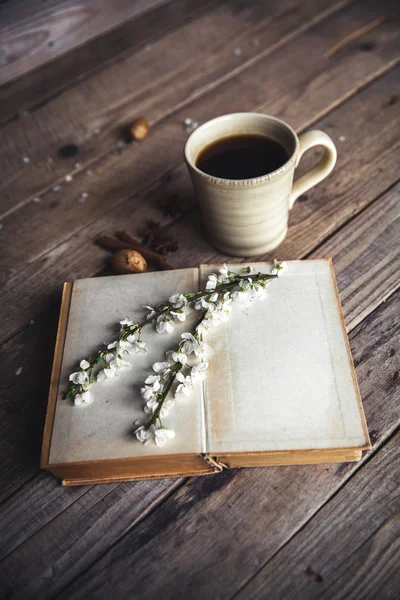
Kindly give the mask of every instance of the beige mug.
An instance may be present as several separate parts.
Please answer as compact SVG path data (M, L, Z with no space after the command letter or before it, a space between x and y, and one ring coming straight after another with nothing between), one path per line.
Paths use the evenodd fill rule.
M279 246L286 236L288 225L289 212L297 198L326 177L332 170L336 162L336 148L330 137L323 132L315 130L302 134L298 137L291 127L279 119L259 113L234 113L215 118L198 127L187 140L184 152L190 175L201 206L206 227L212 242L219 250L228 255L245 257L261 255ZM220 139L241 134L252 134L263 135L280 143L285 149L289 157L285 164L273 172L251 179L234 180L212 177L195 166L199 155L206 147ZM323 146L325 152L317 165L293 183L294 172L304 152L315 146Z

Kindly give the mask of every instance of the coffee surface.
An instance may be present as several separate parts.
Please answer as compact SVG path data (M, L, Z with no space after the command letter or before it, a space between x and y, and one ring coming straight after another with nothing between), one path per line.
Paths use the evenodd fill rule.
M278 169L286 163L289 157L285 148L278 142L263 135L251 134L242 134L219 139L203 149L197 157L196 166L205 173L218 178L237 180L254 178L266 175Z

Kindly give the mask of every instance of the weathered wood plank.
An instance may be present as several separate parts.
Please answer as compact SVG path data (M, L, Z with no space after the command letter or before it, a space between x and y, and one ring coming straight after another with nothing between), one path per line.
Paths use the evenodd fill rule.
M1 48L0 61L0 85L17 77L77 47L143 12L161 4L164 0L113 0L112 4L104 0L47 0L45 4L36 0L26 0L22 2L7 3L0 7L0 44Z
M0 522L2 529L0 560L6 565L5 558L23 542L27 542L26 550L21 548L18 558L21 569L35 559L36 551L46 547L51 554L62 552L62 538L72 533L76 537L75 541L69 538L68 545L75 543L85 530L95 526L95 535L92 547L87 549L90 556L84 557L83 566L91 561L141 519L151 512L167 496L183 483L182 479L157 480L118 484L107 484L96 486L61 487L49 474L42 471L3 507L0 513ZM52 522L56 528L52 537L48 538L45 526ZM119 514L118 521L111 524L110 519ZM1 574L7 578L7 574L4 570ZM76 556L78 564L81 559ZM67 570L65 576L69 579ZM17 521L19 525L15 527Z
M398 492L400 481L400 434L396 434L377 454L371 461L358 471L342 490L270 561L256 575L235 598L243 600L263 599L271 593L275 599L301 598L370 599L379 598L384 599L397 598L400 584L398 565L400 550L400 500Z
M12 378L1 390L0 413L4 429L3 439L0 443L0 471L3 483L0 497L0 501L35 474L38 466L49 376L51 367L53 343L51 337L55 335L57 304L56 309L5 345L0 352L1 362L5 373L15 373L22 365L25 371L16 379L21 384L16 393ZM399 184L347 225L326 244L326 252L321 248L315 253L315 257L331 256L334 262L347 326L350 331L368 313L368 296L373 306L385 299L395 289L398 266L393 261L392 253L397 244L395 225L397 216L396 201L400 188ZM33 389L34 393L28 402L24 401L26 388ZM13 521L19 524L24 522L21 515ZM20 537L14 530L12 536L18 541ZM28 448L28 453L21 453L22 448ZM374 277L369 277L370 271L374 271ZM44 326L42 320L51 322ZM347 293L348 287L353 293ZM52 477L54 485L58 485Z
M313 258L334 257L334 267L337 274L337 282L348 328L353 329L372 311L400 286L400 255L399 251L400 217L400 184L397 184L383 196L376 201L355 220L351 221L330 239L308 257Z
M58 95L64 90L75 85L85 77L92 76L113 64L129 53L141 50L150 51L152 43L167 32L179 28L186 22L209 10L217 4L216 0L208 0L198 4L190 0L176 0L157 6L141 14L82 46L58 58L11 82L0 87L0 124L8 121L17 116L26 117L30 110Z
M0 164L3 175L2 198L2 212L15 209L28 200L50 191L58 179L61 185L66 174L80 175L78 185L70 184L62 190L73 202L80 195L83 185L92 187L84 176L85 166L105 155L113 165L115 156L109 157L109 153L121 138L121 129L140 114L144 114L153 125L174 111L247 66L248 62L269 53L273 48L283 46L286 41L350 1L335 2L333 6L326 0L315 0L304 4L296 0L286 0L278 5L260 2L245 6L238 0L234 1L164 37L152 45L150 51L141 51L86 81L35 111L26 119L10 123L0 131L0 142L3 149ZM147 138L147 150L151 138L153 147L151 153L145 154L147 181L154 151L164 158L165 169L181 158L181 143L186 136L183 124L186 113L175 124L173 137L162 142L163 130L157 132L157 137ZM112 167L116 181L121 179L120 166L129 164L129 171L125 170L125 190L131 190L136 181L132 178L135 168L144 169L135 162L136 153L125 152L125 160L120 160ZM363 56L367 63L379 64L379 68L388 62L387 49L392 60L395 45L387 39L391 50L383 42L383 49ZM358 14L347 16L339 26L348 30L370 17L358 8ZM79 156L69 159L58 156L59 147L72 142L80 148ZM173 144L174 151L167 164L166 144L175 139L180 145ZM330 31L326 47L338 38L337 23L335 29ZM96 212L105 205L105 197L97 196ZM243 47L242 54L236 55L235 50L239 41ZM24 155L31 160L29 164L22 163ZM106 191L108 205L111 197L110 189ZM325 67L326 60L319 57ZM241 6L240 18L236 18ZM254 38L260 43L254 46ZM260 75L255 79L259 84Z
M400 82L396 68L314 125L318 128L328 131L336 141L345 132L346 140L342 143L338 142L339 154L337 167L331 176L308 194L308 200L297 203L292 211L288 236L277 252L288 259L303 257L356 213L371 202L398 178L398 159L400 147L396 133L399 123L399 104L388 103L387 98L392 94L400 94ZM133 197L117 206L103 218L99 219L32 263L4 284L0 307L7 307L7 316L3 323L3 341L52 304L52 294L57 294L68 273L70 279L92 275L104 267L105 252L93 245L95 238L102 232L110 233L114 230L128 227L127 223L131 223L135 233L147 218L160 219L160 213L155 206L160 199L177 192L183 207L193 206L193 194L185 166L181 164L171 175L168 181L163 180L149 189L147 195ZM176 267L192 266L201 262L224 262L228 258L215 252L210 245L201 226L198 211L176 224L171 232L181 244L181 248L171 259ZM20 236L28 229L21 219L19 223ZM30 228L36 218L39 226L40 206L34 218L31 214ZM18 236L12 238L12 244L18 245ZM56 220L58 211L56 206L53 211ZM51 232L55 235L53 222ZM7 252L15 252L10 247Z
M368 296L374 305L388 296L388 289L392 291L398 269L393 263L392 253L397 243L395 224L397 216L396 203L400 189L399 184L342 229L324 246L315 253L315 257L333 256L347 326L350 331L365 316ZM13 385L3 389L0 396L3 400L2 422L8 433L0 447L2 470L2 498L36 473L39 460L42 426L44 418L48 380L51 364L52 345L38 322L35 327L24 332L4 347L0 355L5 373L13 373L21 366L25 367L23 373L19 377L23 378L20 394L16 396ZM60 489L57 481L47 474L43 474L38 485L33 481L9 501L7 510L14 511L8 538L4 533L5 551L24 540L26 531L30 534L45 523L42 519L46 514L34 517L23 505L28 495L35 494L36 484L40 487L47 498L59 495L53 489ZM25 385L35 389L35 396L25 405L20 401ZM45 352L36 344L46 338L49 351ZM20 453L20 449L28 446L30 460ZM54 511L65 508L65 503L57 504L54 500ZM34 362L34 356L40 356L40 370ZM66 503L70 502L69 495L75 501L75 494L68 491ZM4 414L9 414L10 408L15 412L7 420ZM32 372L25 369L33 363ZM368 275L373 269L375 274L372 278ZM17 356L13 352L15 346L18 350ZM51 324L55 332L55 324L53 320ZM37 499L37 507L42 504ZM353 293L346 293L349 288ZM15 407L22 407L16 412ZM50 512L52 518L56 513Z
M63 591L61 598L89 597L104 598L111 594L126 596L132 594L141 598L153 598L161 593L167 598L185 597L196 598L212 597L229 598L249 580L279 549L332 495L361 465L343 464L229 471L215 476L193 479L171 496L156 510L129 532L90 567L85 557L92 546L97 545L98 550L104 542L96 537L96 527L86 527L84 517L75 525L69 519L69 529L61 537L57 535L57 517L48 524L45 531L40 531L3 561L2 572L8 588L14 590L15 597L51 597L74 579ZM396 297L392 297L358 326L351 335L351 342L373 442L375 449L393 432L399 421L397 398L399 380L394 375L396 357L392 350L399 341L400 325L393 321L397 312ZM133 506L128 496L126 505L115 511L111 502L106 508L105 518L111 531L123 512ZM75 580L81 569L86 571ZM79 569L75 564L79 556Z

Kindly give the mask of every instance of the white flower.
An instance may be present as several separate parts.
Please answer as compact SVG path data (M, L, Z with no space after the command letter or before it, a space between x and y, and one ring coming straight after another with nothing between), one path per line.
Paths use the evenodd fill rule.
M151 399L150 397L146 403L146 407L145 405L144 410L146 413L152 413L155 411L159 404L158 399L157 401L156 397L152 396Z
M160 417L162 418L166 417L172 408L174 407L175 403L172 399L169 399L165 400L160 410Z
M196 330L199 334L202 334L208 330L210 326L209 320L212 318L212 314L207 312L205 316L201 322L197 325Z
M176 379L179 383L179 384L176 389L175 393L175 397L184 396L188 396L192 390L193 386L192 380L190 376L186 376L186 377L180 372L179 371L176 375Z
M170 314L173 318L177 319L183 323L186 319L186 315L192 312L193 311L192 307L189 304L185 303L182 307L175 310L170 310ZM186 299L184 300L187 302Z
M212 274L208 276L208 280L206 286L206 290L214 290L218 282L217 276L214 274Z
M181 352L182 352L188 355L192 353L199 344L199 343L192 333L186 332L181 335L181 336L185 340L184 344L182 344L181 348Z
M146 378L146 379L144 383L149 386L150 386L154 393L160 390L161 386L160 380L160 376L158 375L151 375Z
M174 431L170 429L161 428L154 431L154 435L155 443L160 447L164 446L166 442L168 439L172 439L176 436Z
M207 309L213 311L215 308L215 304L212 302L207 301L205 298L202 298L196 302L195 307L196 310L200 310ZM215 294L212 295L215 296Z
M131 344L132 344L137 341L139 334L138 332L135 332L130 334L126 337L126 341Z
M157 322L156 329L158 333L170 333L175 330L174 329L174 324L172 320L167 320L166 321L167 317L161 316L157 319Z
M187 354L182 352L168 351L167 351L166 355L168 359L173 361L175 363L179 363L183 365L187 364Z
M210 345L204 342L199 342L197 348L193 349L195 354L198 358L205 358L212 355L214 351Z
M190 375L193 382L198 381L203 381L206 377L206 371L208 367L209 366L207 362L203 362L199 364L192 367L191 371L191 375Z
M128 362L118 357L116 357L108 363L111 370L116 370L124 368L131 368L131 364Z
M88 391L84 392L76 395L74 399L74 403L77 407L78 406L85 403L90 405L93 401L93 395Z
M86 360L85 359L80 362L80 368L83 370L85 370L89 368L90 367L90 363Z
M154 307L147 305L143 305L143 307L149 310L150 310L150 312L146 317L146 319L151 319L156 313L156 311Z
M173 317L178 319L179 321L184 322L186 319L186 315L184 312L180 312L172 311L170 313Z
M222 301L217 304L217 309L220 316L221 320L225 321L229 318L232 308L232 299L229 297Z
M251 299L251 295L249 292L245 291L236 291L232 293L232 298L242 303L248 304L249 303Z
M132 321L127 317L119 323L123 326L126 325L129 327L133 325L135 323Z
M139 441L143 443L150 439L152 436L152 432L148 429L143 426L142 426L137 429L136 429L134 433Z
M121 341L119 348L125 352L132 354L140 352L147 352L147 347L145 342L139 340L139 334L140 333L136 332L127 336L126 341Z
M170 363L168 362L157 362L153 364L153 369L156 373L160 373L170 369Z
M75 384L82 385L89 383L89 378L88 374L84 371L73 372L69 377L69 381L71 381Z
M156 394L153 389L152 386L149 386L145 385L145 386L141 388L141 394L142 396L146 401L152 399Z
M101 382L107 379L109 379L114 378L117 373L117 369L107 368L106 366L106 368L100 371L97 376L97 381Z
M138 341L133 344L132 351L136 353L145 352L147 352L147 347L145 342L143 341Z
M218 283L229 283L230 279L229 278L229 270L225 262L223 268L219 269L220 276L219 274L218 279Z
M252 288L253 283L251 278L246 278L248 279L242 279L239 284L239 287L244 291L250 291Z
M187 304L187 300L185 296L182 294L174 294L169 298L169 302L173 307L177 309L181 308L185 305Z
M280 262L276 259L274 259L274 266L271 271L271 275L277 275L279 276L282 272L288 268L287 262L286 261Z
M111 350L118 347L118 343L120 342L117 341L115 341L107 345L107 349Z
M117 354L127 353L131 353L132 351L132 345L130 342L130 341L121 340L118 342L117 349Z

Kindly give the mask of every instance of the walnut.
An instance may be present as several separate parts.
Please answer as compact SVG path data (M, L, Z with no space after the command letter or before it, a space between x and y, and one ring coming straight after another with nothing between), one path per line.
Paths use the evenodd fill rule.
M111 263L113 268L116 273L123 274L141 273L147 271L147 263L144 257L138 252L134 250L123 249L116 252L111 259Z
M130 131L132 139L140 141L148 134L149 128L149 124L147 120L143 117L139 117L130 127Z

